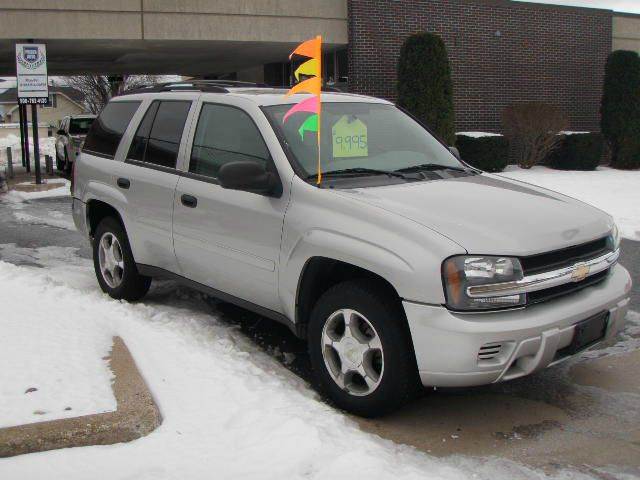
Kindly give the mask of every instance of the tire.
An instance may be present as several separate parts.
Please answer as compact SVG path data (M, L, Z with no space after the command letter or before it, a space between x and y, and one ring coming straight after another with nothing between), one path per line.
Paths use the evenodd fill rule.
M107 217L101 221L96 230L93 242L93 257L95 273L102 291L115 299L133 301L141 299L147 292L151 284L151 278L139 274L132 254L127 236L119 221L112 217ZM103 251L101 259L101 242L114 246L114 253L112 257ZM109 272L109 268L102 267L109 267L114 272Z
M387 289L370 281L356 280L337 284L324 293L313 308L308 330L309 352L315 379L319 390L340 408L363 417L373 417L383 415L397 409L413 397L419 389L417 366L403 309L399 301L390 294ZM357 329L349 334L358 340L354 348L352 340L346 340L342 331L347 316ZM359 369L367 375L362 375L352 370L344 374L342 379L334 380L335 374L358 364L358 358L362 359ZM361 345L364 340L372 346L381 345L379 350ZM333 346L326 346L328 336ZM362 348L369 350L359 357Z
M69 159L68 153L66 147L65 149L64 168L64 173L69 176L72 170L72 165Z

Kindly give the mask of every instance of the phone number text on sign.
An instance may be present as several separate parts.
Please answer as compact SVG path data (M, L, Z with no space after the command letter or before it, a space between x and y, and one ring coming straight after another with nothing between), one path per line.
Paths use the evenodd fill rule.
M49 101L49 97L30 97L26 98L22 97L17 100L19 100L19 104L23 105L32 104L37 104L48 105Z

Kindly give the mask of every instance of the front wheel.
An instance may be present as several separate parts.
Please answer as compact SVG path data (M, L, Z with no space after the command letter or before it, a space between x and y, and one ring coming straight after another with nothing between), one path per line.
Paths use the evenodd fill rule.
M309 326L309 348L312 366L318 386L338 407L361 416L370 417L381 415L396 409L408 400L418 388L417 369L404 314L401 305L385 288L363 281L347 281L333 287L321 296L313 310Z
M117 220L110 216L101 221L96 230L93 242L93 258L95 271L101 290L113 298L131 301L140 300L147 292L151 283L151 278L139 274L133 258L125 231Z

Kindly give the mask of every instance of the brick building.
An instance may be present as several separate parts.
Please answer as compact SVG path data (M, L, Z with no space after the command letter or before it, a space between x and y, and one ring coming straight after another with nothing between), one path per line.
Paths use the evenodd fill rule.
M573 130L597 130L604 64L610 51L622 48L640 51L640 16L604 10L558 6L508 0L263 0L248 1L156 0L134 2L127 0L80 2L75 0L0 2L0 75L15 75L15 42L31 39L47 44L49 75L102 74L174 74L266 82L273 85L287 85L292 79L288 53L302 41L320 33L324 40L324 75L326 82L355 92L395 99L396 65L401 44L409 33L428 31L440 34L446 43L453 68L457 129L500 131L503 107L515 102L539 99L562 107L568 112Z
M530 100L540 100L562 107L569 114L572 130L599 130L599 105L606 59L613 46L612 11L497 0L403 0L396 1L349 0L349 87L351 91L391 99L395 98L396 66L400 48L407 35L421 30L440 34L447 45L453 73L457 130L500 131L502 110L510 104Z

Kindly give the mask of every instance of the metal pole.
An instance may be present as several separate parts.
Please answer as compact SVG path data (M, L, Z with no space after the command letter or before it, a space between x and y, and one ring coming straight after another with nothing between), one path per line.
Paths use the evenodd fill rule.
M22 105L18 105L19 115L20 132L21 142L21 152L22 166L24 167L26 166L25 157L25 150L24 127L24 118Z
M42 184L40 160L39 143L38 121L37 116L37 105L32 103L32 114L33 134L34 152L35 174L36 184Z
M12 155L12 151L11 147L6 147L7 161L7 177L10 179L14 178L13 163Z
M30 164L29 143L29 139L28 118L28 114L26 105L22 105L23 110L24 114L24 136L25 142L24 147L26 167L26 171L30 173Z

